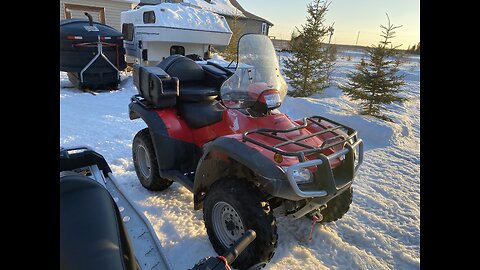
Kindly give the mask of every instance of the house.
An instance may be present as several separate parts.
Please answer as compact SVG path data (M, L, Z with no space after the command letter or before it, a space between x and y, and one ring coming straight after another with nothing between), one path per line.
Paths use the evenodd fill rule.
M269 21L251 13L247 11L235 0L229 0L232 5L239 10L244 14L246 18L238 17L242 30L242 34L249 33L254 33L263 34L268 36L270 27L274 25ZM233 20L234 20L234 16L224 15L230 25Z
M275 50L280 51L289 51L291 49L290 46L290 42L289 40L285 40L273 38L271 40L274 46Z
M247 11L239 4L237 0L140 0L140 5L154 5L167 2L176 3L187 3L196 6L198 6L206 10L211 11L224 16L231 28L235 18L240 26L240 34L253 33L268 35L269 33L269 28L273 26L273 24L267 20L251 13Z
M109 25L120 31L122 30L121 26L120 17L121 12L132 9L139 4L140 0L60 0L60 20L74 18L88 19L84 14L86 12L90 13L95 21Z

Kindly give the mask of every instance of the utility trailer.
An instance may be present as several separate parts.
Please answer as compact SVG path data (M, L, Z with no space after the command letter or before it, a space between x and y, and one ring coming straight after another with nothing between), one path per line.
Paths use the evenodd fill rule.
M89 20L77 19L69 19L60 21L60 70L66 72L71 83L80 89L89 88L94 90L102 88L116 88L120 82L120 77L119 72L126 68L125 53L122 34L110 26L93 21L91 14L85 13Z

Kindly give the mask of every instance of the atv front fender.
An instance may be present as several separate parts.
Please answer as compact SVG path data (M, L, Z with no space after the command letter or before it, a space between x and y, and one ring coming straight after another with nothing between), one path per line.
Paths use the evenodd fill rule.
M235 163L239 163L253 172L256 177L255 180L263 190L275 197L279 197L294 200L299 200L300 198L294 195L289 185L285 174L282 169L255 149L236 139L225 137L220 137L204 147L203 155L198 163L195 175L194 187L193 191L194 195L194 207L197 211L202 208L202 203L209 188L214 182L223 177L232 176L237 176L238 171L234 171L239 167Z

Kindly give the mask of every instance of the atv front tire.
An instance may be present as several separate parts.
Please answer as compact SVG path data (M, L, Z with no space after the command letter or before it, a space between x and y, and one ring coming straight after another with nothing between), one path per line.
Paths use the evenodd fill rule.
M221 255L242 235L249 229L253 229L256 233L257 237L233 263L232 266L238 269L248 269L255 265L256 269L260 269L270 261L274 254L278 238L276 222L273 212L268 203L264 198L261 193L253 184L242 179L225 178L219 180L213 184L207 193L204 202L203 215L207 233L214 249L217 253Z
M147 189L153 191L159 191L167 189L173 182L170 180L159 177L159 172L158 165L153 145L148 127L137 133L134 138L133 142L132 151L133 160L136 173L142 185Z

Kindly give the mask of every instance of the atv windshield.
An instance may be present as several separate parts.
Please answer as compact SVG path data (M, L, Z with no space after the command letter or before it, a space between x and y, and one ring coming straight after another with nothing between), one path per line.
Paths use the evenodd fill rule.
M280 95L280 102L282 102L287 92L287 85L284 78L281 74L275 50L271 41L267 36L258 34L248 34L241 37L238 44L238 61L236 70L234 74L221 85L221 95L224 105L229 108L247 108L253 106L262 92L266 90L275 89L279 91Z

